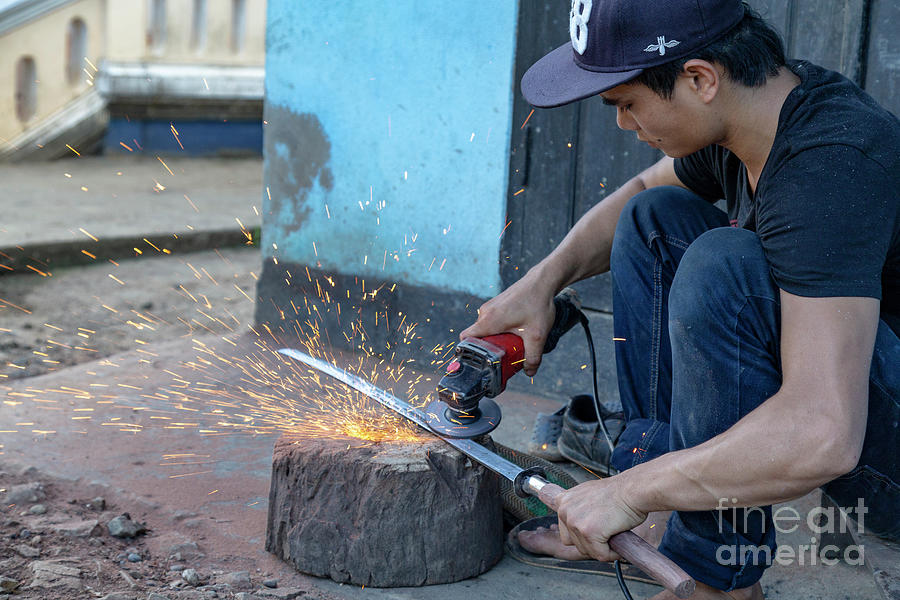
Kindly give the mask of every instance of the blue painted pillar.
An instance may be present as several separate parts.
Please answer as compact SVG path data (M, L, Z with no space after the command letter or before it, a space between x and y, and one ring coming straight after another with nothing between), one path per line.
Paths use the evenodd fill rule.
M298 289L284 273L307 267L349 286L361 279L399 285L405 292L381 308L394 311L399 303L412 318L434 310L419 303L435 297L441 306L472 304L496 294L500 288L498 260L505 219L518 1L440 3L409 0L334 3L269 0L267 23L263 226L262 241L266 263L259 288L261 297L258 321L275 321ZM448 315L447 321L458 329L469 323L472 305L467 314Z

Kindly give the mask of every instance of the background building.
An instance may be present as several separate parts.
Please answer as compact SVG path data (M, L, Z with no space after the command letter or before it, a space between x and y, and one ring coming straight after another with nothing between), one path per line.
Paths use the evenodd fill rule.
M266 0L0 0L0 91L0 159L49 158L96 150L132 152L173 150L200 153L260 150Z

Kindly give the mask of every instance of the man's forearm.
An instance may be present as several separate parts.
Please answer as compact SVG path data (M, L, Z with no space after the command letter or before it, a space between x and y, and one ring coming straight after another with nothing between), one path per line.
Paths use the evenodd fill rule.
M576 223L556 249L531 270L534 274L551 283L557 292L566 286L591 276L608 271L613 238L620 213L630 198L645 189L640 176L636 176L592 208Z
M868 409L869 373L879 319L880 301L872 298L804 298L781 291L781 354L783 381L779 391L724 432L695 447L670 453L625 471L622 484L637 511L717 509L721 498L736 506L766 505L797 497L851 470L858 463L865 437Z
M622 473L628 502L637 510L648 512L670 510L694 511L721 508L723 499L727 507L768 505L798 497L850 470L842 453L844 446L835 434L827 419L816 419L805 398L781 391L725 432L695 447L666 454Z

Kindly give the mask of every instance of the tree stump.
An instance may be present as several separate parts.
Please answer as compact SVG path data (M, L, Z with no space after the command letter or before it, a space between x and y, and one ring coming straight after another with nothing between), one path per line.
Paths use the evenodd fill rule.
M484 573L501 558L503 551L502 508L497 476L439 440L361 444L357 447L346 439L299 439L283 436L275 443L267 525L266 549L295 566L301 572L342 582L374 587L403 587L455 582Z

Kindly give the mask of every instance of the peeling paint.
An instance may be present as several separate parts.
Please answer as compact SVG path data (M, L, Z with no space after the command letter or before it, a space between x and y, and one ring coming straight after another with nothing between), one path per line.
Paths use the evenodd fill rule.
M265 134L265 181L272 199L264 212L264 225L281 226L287 233L299 231L312 209L306 203L311 190L318 186L325 190L332 190L334 179L329 163L331 158L331 144L318 118L313 114L298 114L286 107L266 103L264 120L268 123Z

